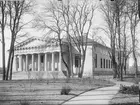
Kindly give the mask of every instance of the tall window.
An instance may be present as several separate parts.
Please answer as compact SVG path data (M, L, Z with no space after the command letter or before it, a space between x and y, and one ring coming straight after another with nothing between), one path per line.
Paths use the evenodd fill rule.
M97 68L97 53L95 56L95 68Z
M106 60L106 68L108 68L108 60Z
M105 58L104 60L104 69L105 67Z
M100 66L102 69L102 59L101 57Z
M81 66L80 61L80 57L79 56L75 56L75 67L80 67Z

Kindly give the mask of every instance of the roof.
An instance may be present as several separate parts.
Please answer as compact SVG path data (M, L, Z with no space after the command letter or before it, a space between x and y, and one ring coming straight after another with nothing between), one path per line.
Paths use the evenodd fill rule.
M29 38L26 40L16 45L15 44L15 49L22 48L27 48L42 47L51 46L52 44L58 46L59 44L57 39L48 37L44 39L42 37L38 38L40 37L32 37L30 38ZM98 46L110 49L110 48L93 40L93 39L88 38L87 41L88 45L92 45L94 43L95 46ZM74 44L76 44L74 43L81 40L85 41L83 42L86 43L86 37L83 37L83 39L80 37L78 38L74 37L72 38L71 39L71 43ZM66 38L62 39L62 42L66 44L68 42Z
M95 46L99 46L104 48L111 49L109 47L98 42L93 40L94 39L87 38L87 44L89 45L93 45L94 43ZM85 45L86 41L86 37L84 35L83 39L81 38L83 37L77 37L79 38L75 37L71 37L71 43L74 44L77 42L77 44L80 40L84 40L83 41ZM65 39L62 40L65 42L69 41L65 38Z

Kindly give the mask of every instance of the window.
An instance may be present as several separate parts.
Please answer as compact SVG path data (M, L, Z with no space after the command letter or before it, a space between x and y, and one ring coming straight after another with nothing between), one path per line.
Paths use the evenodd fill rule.
M101 66L102 69L102 57L101 59L100 65L101 64L100 66Z
M97 53L95 56L95 68L97 68Z
M104 69L105 67L105 58L104 60Z
M75 56L75 67L80 67L80 57L79 56Z

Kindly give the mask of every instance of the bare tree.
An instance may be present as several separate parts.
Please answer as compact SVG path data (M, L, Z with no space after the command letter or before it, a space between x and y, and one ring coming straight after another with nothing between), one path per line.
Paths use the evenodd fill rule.
M70 16L71 10L71 6L70 2L71 4L70 0L67 0L67 4L66 2L64 5L63 0L61 4L62 4L62 9L61 7L62 12L62 16L64 23L66 35L68 43L68 50L69 54L68 52L69 64L69 70L70 68L69 73L72 77L73 75L73 61L72 46L71 36L70 33L71 35L70 31L71 17Z
M66 19L64 23L64 17L69 14L64 13L67 11L64 11L65 6L60 2L56 1L50 1L49 4L50 4L48 8L48 3L44 5L43 12L44 13L39 14L35 19L34 24L33 22L33 27L38 28L40 30L48 30L48 32L46 36L45 34L45 38L48 34L52 34L53 36L53 33L56 34L57 38L59 42L60 49L61 55L62 60L67 70L68 74L67 76L70 77L71 73L71 69L69 69L73 67L70 67L69 62L70 64L69 58L67 61L64 57L65 52L63 52L63 48L62 50L64 44L63 41L62 42L64 36L62 36L65 32L67 33L66 38L68 34L69 36L69 25L66 24L70 24L66 22L68 21ZM68 44L68 50L67 52L68 56L71 51L70 49L69 51L69 46Z
M123 70L125 69L126 72L126 62L129 55L131 51L130 51L126 48L130 45L127 44L127 39L128 39L126 35L127 25L128 21L127 17L125 13L125 9L126 1L124 0L119 0L121 1L115 0L112 1L114 2L110 1L105 1L104 5L101 6L101 10L103 11L105 17L105 21L107 24L107 29L106 27L105 31L109 34L111 43L111 48L112 50L111 57L113 65L114 73L114 78L118 77L121 80L123 80ZM107 30L109 30L110 31L106 31L106 28ZM125 40L120 40L123 39ZM105 4L105 8L104 6ZM117 54L114 54L115 53ZM116 59L117 58L119 59Z
M129 26L129 22L126 12L125 8L124 11L122 19L122 21L121 25L122 23L121 28L122 30L121 35L122 35L121 39L123 39L122 42L122 67L121 65L122 68L120 69L124 69L124 73L126 76L127 70L126 72L126 67L128 64L127 63L129 56L132 52L132 44L130 43L131 41L131 37L128 31L129 27L127 26Z
M72 6L73 7L71 11L71 16L72 20L71 25L72 33L73 37L72 38L75 45L78 50L78 51L80 54L81 61L81 65L78 76L81 78L82 78L84 70L85 59L86 55L87 48L89 40L88 41L89 35L90 33L92 28L93 22L94 12L96 8L97 7L93 4L89 2L91 1L87 0L84 0Z
M2 56L3 70L3 80L5 80L5 74L6 70L5 65L5 31L4 33L7 19L6 4L8 2L5 1L0 1L0 8L1 16L0 23L2 38L1 43L2 41Z
M136 52L137 48L136 50L137 43L136 38L136 29L139 22L138 13L138 2L135 1L137 0L131 0L127 1L127 6L126 4L127 10L126 12L129 19L130 25L130 30L132 42L132 50L134 61L135 73L136 78L138 74L138 68L137 59Z
M114 8L111 4L110 1L105 1L104 4L101 5L101 11L102 11L104 15L104 19L106 23L105 29L104 29L107 34L109 35L111 50L110 59L111 57L113 68L114 73L113 77L115 78L119 75L118 71L117 66L118 65L116 59L116 41L117 33L116 26L117 28L116 23L116 14L114 10Z
M13 65L14 51L14 47L16 40L18 36L22 37L26 35L24 34L25 35L21 35L21 31L26 24L27 26L27 23L23 23L22 21L23 17L27 12L28 14L30 10L31 12L31 7L33 6L33 2L29 0L30 1L23 0L21 1L8 1L7 6L8 13L9 17L9 24L8 24L10 29L11 35L11 41L10 45L9 54L7 66L6 80L11 80L12 78L12 69Z

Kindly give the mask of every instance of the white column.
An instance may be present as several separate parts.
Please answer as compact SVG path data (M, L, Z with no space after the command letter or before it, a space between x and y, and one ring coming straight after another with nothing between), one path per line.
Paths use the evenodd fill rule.
M19 71L22 71L22 55L19 55Z
M26 69L24 70L28 71L29 67L28 69L28 55L26 55Z
M45 60L44 64L45 68L45 71L47 71L47 53L45 53Z
M32 71L34 71L35 70L34 65L34 54L32 54Z
M52 52L52 71L54 71L54 52Z
M59 71L62 71L62 61L61 56L61 52L59 52Z
M40 71L41 65L41 61L40 63L41 59L41 55L39 53L38 56L38 71Z

